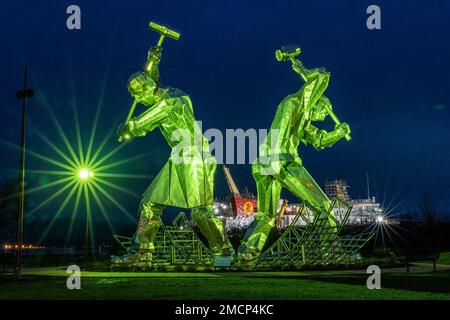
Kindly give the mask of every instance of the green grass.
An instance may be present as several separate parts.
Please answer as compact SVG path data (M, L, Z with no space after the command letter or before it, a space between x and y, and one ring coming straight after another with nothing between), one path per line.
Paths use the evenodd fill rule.
M445 253L441 253L439 259L437 260L437 264L441 264L450 265L450 252L443 252Z
M315 272L225 273L154 273L150 275L145 273L137 274L86 273L82 280L82 290L67 290L63 270L57 270L61 276L55 276L55 269L46 276L36 275L40 272L29 272L21 282L16 282L4 276L0 280L0 300L9 299L228 299L382 299L450 299L450 272L409 274L403 273L390 273L382 274L381 290L369 290L366 286L367 275L363 273Z

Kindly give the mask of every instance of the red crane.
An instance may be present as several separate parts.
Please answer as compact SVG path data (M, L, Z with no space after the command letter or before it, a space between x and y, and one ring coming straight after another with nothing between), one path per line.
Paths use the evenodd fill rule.
M224 164L223 168L224 172L231 194L231 201L232 209L234 214L237 218L250 216L251 215L255 215L257 211L257 201L254 197L250 197L247 193L245 197L242 197L232 177L229 169Z

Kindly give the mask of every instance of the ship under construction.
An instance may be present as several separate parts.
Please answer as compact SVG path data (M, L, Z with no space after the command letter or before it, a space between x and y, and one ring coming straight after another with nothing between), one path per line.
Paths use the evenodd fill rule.
M333 179L325 182L325 192L330 199L334 198L346 203L352 208L345 222L348 225L356 225L369 224L379 222L382 218L384 223L395 223L385 218L384 209L374 196L369 196L369 187L367 197L360 199L352 199L349 192L350 187L344 179ZM239 192L238 188L232 176L229 168L224 165L223 169L230 192L230 201L216 201L214 206L216 214L222 218L228 227L234 228L243 228L250 224L257 212L257 199L247 190L243 193ZM284 199L280 199L276 225L279 229L284 229L295 221L295 225L306 225L314 220L313 213L307 210L304 219L295 219L298 211L301 207L301 203L289 203ZM334 208L334 215L338 221L343 222L345 213L338 208Z

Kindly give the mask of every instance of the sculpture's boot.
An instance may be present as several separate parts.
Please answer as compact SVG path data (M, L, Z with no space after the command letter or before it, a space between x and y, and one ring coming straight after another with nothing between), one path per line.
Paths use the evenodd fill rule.
M241 244L238 250L238 264L248 264L255 261L260 255L271 229L272 229L275 220L262 213L258 213L255 219L252 223L247 231Z
M111 256L111 262L116 265L139 266L150 267L152 264L152 253L154 250L154 241L158 230L161 224L161 222L159 218L164 208L164 206L152 203L141 203L140 208L140 215L137 230L133 238L133 244L126 254L122 256Z
M192 216L199 228L202 233L206 238L208 242L209 248L214 251L215 256L231 256L234 260L235 251L226 234L224 222L215 215L212 210L212 206L208 206L206 207L200 207L192 209Z

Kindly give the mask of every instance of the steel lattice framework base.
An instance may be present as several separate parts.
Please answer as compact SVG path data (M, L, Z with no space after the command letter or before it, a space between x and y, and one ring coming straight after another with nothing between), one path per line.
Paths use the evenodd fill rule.
M161 226L156 236L154 243L155 249L152 253L152 266L173 265L212 265L214 257L212 250L208 249L197 236L194 231L184 212L181 212L174 220L171 225L166 226L161 221ZM132 243L131 238L115 235L113 236L126 251L130 248Z
M303 204L297 212L295 217L276 242L261 254L257 261L253 261L248 267L252 269L277 269L285 267L299 268L305 265L349 264L360 260L359 250L372 238L374 232L368 232L355 235L339 236L347 220L352 208L338 199L334 199L330 211L327 215L317 216L310 222L307 206ZM162 222L154 243L155 249L152 254L152 266L182 265L213 266L214 262L214 253L198 238L185 214L181 212L170 225L165 226ZM132 243L130 238L114 235L115 238L124 249L128 250ZM297 226L298 219L302 219L306 222L306 226ZM336 214L329 214L333 209ZM335 226L330 223L330 219L334 222Z
M261 254L259 258L255 263L255 268L269 268L292 267L298 268L304 265L314 265L345 264L357 262L360 258L359 251L370 239L373 235L373 231L356 235L346 236L339 236L351 212L351 207L342 201L337 199L333 199L332 205L327 215L320 215L315 217L312 222L309 219L309 214L307 211L307 207L304 203L297 212L296 216L277 241ZM304 219L307 225L302 227L297 225L299 219ZM330 219L333 220L336 226L330 225ZM332 209L336 214L330 214ZM339 219L334 218L337 215Z

